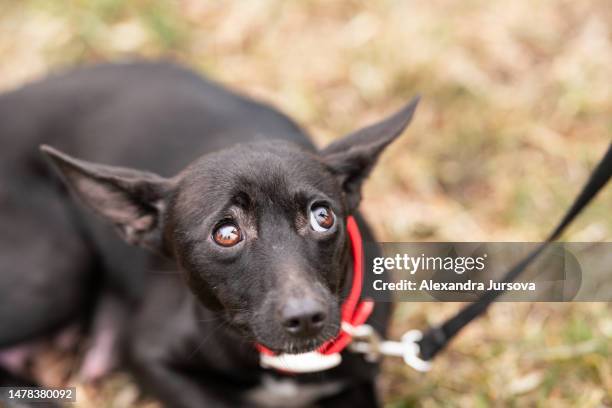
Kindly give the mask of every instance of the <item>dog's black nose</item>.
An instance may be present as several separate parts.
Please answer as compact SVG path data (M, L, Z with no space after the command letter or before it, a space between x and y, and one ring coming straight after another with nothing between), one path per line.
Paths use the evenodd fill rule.
M306 299L302 300L294 300L288 303L282 310L282 324L286 331L292 335L298 337L312 337L317 335L323 328L327 319L327 314L324 307L321 303L311 299Z

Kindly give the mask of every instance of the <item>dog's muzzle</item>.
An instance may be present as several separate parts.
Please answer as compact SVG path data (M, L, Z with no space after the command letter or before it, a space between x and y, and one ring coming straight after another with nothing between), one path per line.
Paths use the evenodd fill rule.
M339 334L334 338L326 342L316 350L311 352L298 354L276 353L260 344L255 344L260 354L260 363L262 367L275 369L282 372L299 373L317 372L330 369L340 364L342 360L340 353L351 343L353 335L351 328L363 325L372 313L374 306L374 301L360 299L363 285L363 249L362 238L357 223L350 215L347 219L347 230L352 249L353 261L353 273L351 291L342 305L341 320L342 324Z

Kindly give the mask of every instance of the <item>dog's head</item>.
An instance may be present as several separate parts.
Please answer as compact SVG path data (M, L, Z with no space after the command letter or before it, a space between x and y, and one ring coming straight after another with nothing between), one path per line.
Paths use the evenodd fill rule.
M347 272L350 256L346 225L347 216L354 212L359 204L361 186L383 149L399 135L409 123L418 102L416 97L410 104L383 121L351 134L316 153L279 140L238 145L202 156L178 175L169 179L143 171L101 165L78 160L45 145L41 148L52 160L72 192L89 207L116 226L118 232L126 241L175 258L191 289L202 303L225 316L245 337L276 351L295 353L311 350L336 335L340 327L341 292Z

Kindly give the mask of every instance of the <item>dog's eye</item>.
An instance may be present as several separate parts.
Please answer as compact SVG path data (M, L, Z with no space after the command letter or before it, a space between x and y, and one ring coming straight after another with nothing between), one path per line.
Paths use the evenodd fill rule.
M230 247L235 245L239 243L242 239L242 235L240 230L235 224L231 223L224 223L216 228L213 233L213 238L216 243L222 246L226 247Z
M320 232L324 232L328 230L333 226L335 221L335 217L332 211L328 206L317 204L312 207L310 211L310 222L311 226L315 231Z

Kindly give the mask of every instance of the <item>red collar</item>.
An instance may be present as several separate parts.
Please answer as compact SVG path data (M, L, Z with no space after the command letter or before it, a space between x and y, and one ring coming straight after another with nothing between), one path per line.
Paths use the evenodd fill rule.
M353 337L343 328L347 326L354 327L364 324L369 317L373 310L374 302L367 300L360 300L363 283L363 249L362 238L357 224L353 216L347 217L347 230L352 249L353 261L353 275L352 286L349 294L343 303L341 309L341 315L342 327L338 335L334 338L329 340L320 346L317 350L318 353L324 355L331 355L339 353L344 350L351 341ZM256 344L256 347L262 355L272 356L276 356L276 353L260 344Z

